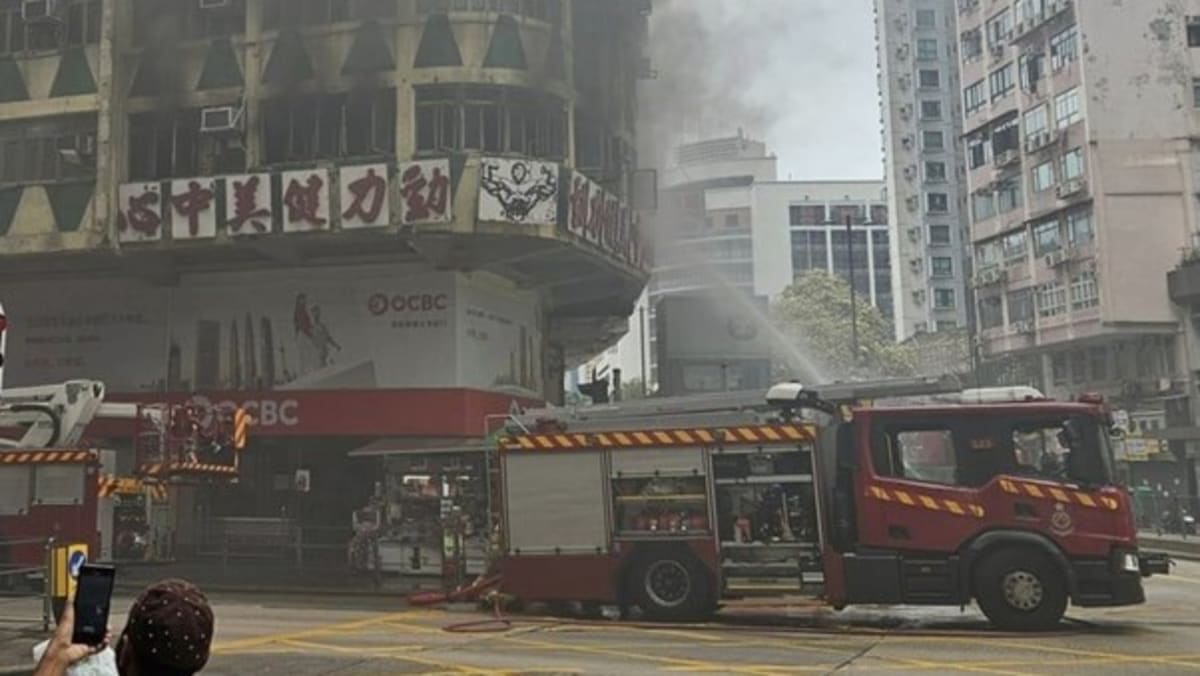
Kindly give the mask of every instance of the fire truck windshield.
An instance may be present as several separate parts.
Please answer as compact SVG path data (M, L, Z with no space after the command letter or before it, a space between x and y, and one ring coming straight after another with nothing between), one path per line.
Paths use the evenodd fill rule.
M1063 419L1045 419L1016 425L1013 429L1013 445L1017 469L1022 474L1091 485L1106 485L1112 482L1112 450L1106 430L1098 419L1088 416L1076 416Z

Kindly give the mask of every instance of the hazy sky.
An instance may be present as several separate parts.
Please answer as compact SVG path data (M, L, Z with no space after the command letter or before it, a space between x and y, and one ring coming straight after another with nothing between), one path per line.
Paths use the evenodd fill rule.
M643 95L654 119L650 132L659 138L680 131L689 139L734 133L742 126L748 135L763 139L779 157L780 178L804 179L881 178L882 170L872 0L658 0L652 22L651 53L660 78L645 85Z

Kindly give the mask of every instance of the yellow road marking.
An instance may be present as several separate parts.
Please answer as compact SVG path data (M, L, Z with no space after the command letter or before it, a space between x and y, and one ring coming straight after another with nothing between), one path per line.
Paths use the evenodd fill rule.
M997 646L1055 654L1071 655L1109 660L1113 663L1130 662L1144 662L1177 666L1200 667L1200 664L1183 661L1174 661L1169 658L1151 655L1141 655L1126 653L1102 652L1050 646L1033 642L1024 642L988 637L988 646ZM906 637L910 640L933 640L977 644L979 639L975 638L945 637Z
M340 633L351 632L390 622L397 619L414 616L418 614L411 611L405 611L365 619L318 627L292 632L283 632L229 641L218 641L212 648L212 653L217 654L228 651L241 650L248 648L264 646L289 640L298 640Z

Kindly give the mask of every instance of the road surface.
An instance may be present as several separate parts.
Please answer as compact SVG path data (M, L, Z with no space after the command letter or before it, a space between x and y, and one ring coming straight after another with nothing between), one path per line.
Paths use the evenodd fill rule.
M213 598L218 623L213 658L206 674L284 674L292 676L327 674L462 673L484 674L591 673L597 674L674 673L790 674L794 673L965 674L1156 674L1200 672L1200 563L1181 562L1171 576L1148 580L1149 603L1142 606L1102 610L1073 610L1060 631L1041 635L1006 634L990 630L975 609L860 609L844 613L798 607L753 611L742 609L716 623L651 629L602 621L593 623L521 617L504 633L455 633L444 630L448 625L487 619L478 613L404 608L392 600L218 597ZM10 637L6 644L0 636L0 656L30 639ZM11 613L30 601L0 602Z

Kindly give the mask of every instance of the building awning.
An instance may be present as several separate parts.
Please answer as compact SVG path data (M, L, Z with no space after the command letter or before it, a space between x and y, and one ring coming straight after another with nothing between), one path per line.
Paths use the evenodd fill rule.
M350 457L369 457L439 455L478 453L494 450L495 446L487 444L483 438L469 439L437 440L406 438L382 438L348 452Z

